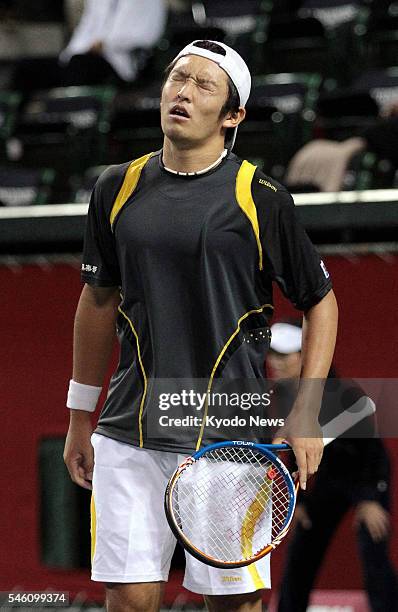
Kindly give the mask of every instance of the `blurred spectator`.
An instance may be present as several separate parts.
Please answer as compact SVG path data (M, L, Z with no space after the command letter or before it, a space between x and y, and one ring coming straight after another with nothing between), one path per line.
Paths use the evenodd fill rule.
M294 155L289 164L285 179L286 184L293 190L299 189L304 186L312 187L320 191L339 191L344 188L344 181L350 162L354 156L362 151L371 151L380 159L387 160L396 170L398 166L398 103L394 103L388 109L384 110L376 124L364 130L361 136L349 138L341 142L322 139L316 139L306 144Z
M324 192L330 191L334 192L341 190L348 165L353 156L366 148L366 141L359 137L354 137L341 142L323 139L317 139L305 144L293 157L288 166L285 182L294 190L300 190L304 186Z
M73 32L68 44L58 57L36 57L26 56L18 62L15 70L13 88L23 93L26 99L32 91L72 85L115 84L119 86L133 81L144 66L148 51L160 37L166 24L167 9L165 0L146 0L144 11L141 0L86 0L81 18ZM81 4L75 0L68 0L65 4L67 24L72 27L81 9Z
M335 531L349 509L354 508L354 522L363 569L365 587L372 612L396 612L398 608L398 587L395 572L389 557L388 547L391 530L391 519L389 505L390 479L390 462L382 441L373 437L373 421L369 417L347 432L347 438L338 438L325 448L324 455L317 474L308 492L301 491L295 514L295 523L280 587L278 612L306 612L310 593L328 546ZM272 338L267 362L271 375L277 382L274 393L289 405L288 395L295 380L299 378L301 369L301 329L295 324L282 322L271 326ZM346 398L349 406L355 397L365 398L360 388L334 377L333 371L330 380L335 393L324 396L320 417L322 425L328 422L336 409L337 390L343 391L341 398Z
M69 30L72 31L76 28L83 14L85 4L85 0L64 0L64 7L65 17L67 24Z
M67 84L89 84L107 81L111 76L126 82L132 82L137 74L139 66L137 56L134 51L151 48L157 41L164 30L166 18L166 5L164 0L146 0L144 11L141 0L86 0L83 15L69 43L60 56L60 60L67 67L66 78Z

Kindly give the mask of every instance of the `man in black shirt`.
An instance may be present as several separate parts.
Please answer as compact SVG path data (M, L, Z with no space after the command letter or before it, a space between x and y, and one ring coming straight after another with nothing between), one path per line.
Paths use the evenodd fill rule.
M250 93L250 72L241 57L225 44L197 40L182 51L167 69L161 97L161 117L164 140L163 150L106 170L96 185L90 204L82 267L83 289L75 319L73 379L67 396L71 417L64 457L73 481L90 489L94 463L89 412L95 409L113 344L116 325L121 347L120 359L92 440L96 452L93 481L93 579L106 582L108 611L125 610L154 611L159 609L163 584L167 577L173 545L162 511L163 489L180 453L190 452L212 439L203 423L178 440L174 434L153 435L147 421L155 409L155 381L159 379L206 379L211 390L215 378L262 378L268 334L258 334L264 340L255 346L245 341L243 331L267 330L272 312L272 284L275 280L294 305L304 312L305 330L302 376L311 379L325 378L333 355L337 322L337 307L327 270L296 218L292 197L282 186L262 174L256 167L230 153L238 126L245 116L245 105ZM268 558L260 570L253 566L224 574L187 557L186 587L205 594L209 610L261 610L261 588L270 588ZM299 468L301 486L305 488L307 477L317 471L323 448L317 417L320 390L309 395L307 385L303 385L285 427L279 434L292 445Z

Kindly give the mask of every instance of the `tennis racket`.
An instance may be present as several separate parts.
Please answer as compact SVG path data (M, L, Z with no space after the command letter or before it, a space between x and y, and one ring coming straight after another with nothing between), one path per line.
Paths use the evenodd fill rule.
M298 487L287 467L276 453L292 449L287 444L265 445L242 441L224 441L206 446L184 461L177 469L169 480L165 494L165 511L168 522L175 536L189 553L204 563L217 568L236 568L246 566L262 558L276 548L288 533L295 507ZM375 404L367 397L365 402L353 410L345 411L322 428L324 444L328 444L364 418L375 412Z

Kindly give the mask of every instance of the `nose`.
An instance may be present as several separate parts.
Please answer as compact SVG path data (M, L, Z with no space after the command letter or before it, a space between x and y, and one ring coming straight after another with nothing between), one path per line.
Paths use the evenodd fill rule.
M177 98L181 100L188 100L188 102L191 98L192 92L192 83L188 80L186 80L181 86L178 92L177 93Z

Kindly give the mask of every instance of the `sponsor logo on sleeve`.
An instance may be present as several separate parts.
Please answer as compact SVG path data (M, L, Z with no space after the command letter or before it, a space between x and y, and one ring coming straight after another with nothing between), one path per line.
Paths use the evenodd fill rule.
M85 272L91 272L95 274L98 269L98 266L87 264L82 263L81 268L82 271Z
M260 178L259 180L259 184L261 184L271 189L276 192L277 192L277 188L272 184L268 181L264 179Z
M325 277L328 278L330 277L330 275L322 259L320 262L320 266L322 270Z

